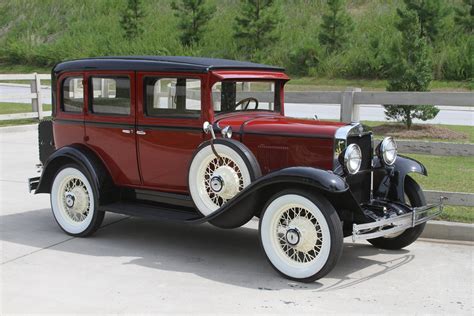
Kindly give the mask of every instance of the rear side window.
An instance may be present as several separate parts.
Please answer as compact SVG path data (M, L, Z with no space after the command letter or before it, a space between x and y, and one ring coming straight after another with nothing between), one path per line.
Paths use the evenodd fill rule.
M199 79L183 78L167 78L147 77L145 80L145 108L147 116L160 116L173 115L195 117L199 117L201 109L201 83Z
M64 112L82 113L84 104L84 100L83 98L84 94L83 83L83 77L69 77L64 80L62 86L62 103L61 107Z
M130 101L130 79L127 77L93 77L91 80L92 87L91 104L91 112L99 114L128 115L130 115L131 102Z

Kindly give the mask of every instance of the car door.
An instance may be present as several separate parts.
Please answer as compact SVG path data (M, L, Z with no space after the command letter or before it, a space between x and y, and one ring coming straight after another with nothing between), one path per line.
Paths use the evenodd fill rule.
M137 73L137 82L138 99L137 106L137 137L139 164L143 186L151 189L179 193L187 193L187 173L194 152L203 140L201 107L202 93L202 84L204 77L199 75L185 76L181 74L147 73Z
M88 94L87 103L87 111L85 117L85 125L86 143L102 160L110 172L115 184L122 186L129 186L140 185L136 148L135 121L135 72L101 72L86 72L86 82Z

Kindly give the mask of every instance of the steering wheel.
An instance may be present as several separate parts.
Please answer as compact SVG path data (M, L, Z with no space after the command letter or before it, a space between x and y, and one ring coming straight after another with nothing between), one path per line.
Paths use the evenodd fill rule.
M259 109L258 108L259 103L257 99L253 97L249 97L241 100L235 105L234 110L239 106L242 105L242 110L245 111L246 111L251 101L254 101L255 103L255 109ZM242 104L246 103L245 106Z

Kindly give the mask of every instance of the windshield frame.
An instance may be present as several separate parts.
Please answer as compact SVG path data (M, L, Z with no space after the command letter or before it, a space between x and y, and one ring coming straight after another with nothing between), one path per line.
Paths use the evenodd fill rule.
M216 80L210 84L209 88L210 100L210 106L211 110L215 116L219 116L227 114L238 113L248 113L252 112L261 113L272 113L279 114L283 113L283 88L286 80L277 79L273 78L249 78L238 77L234 78L227 78L223 80ZM273 83L274 100L273 103L274 110L266 109L260 109L238 110L216 111L214 108L214 92L213 92L215 85L224 82L250 83L254 82L258 82ZM272 91L261 91L264 93L270 92ZM253 91L256 93L262 93L257 91ZM249 93L253 93L250 90Z

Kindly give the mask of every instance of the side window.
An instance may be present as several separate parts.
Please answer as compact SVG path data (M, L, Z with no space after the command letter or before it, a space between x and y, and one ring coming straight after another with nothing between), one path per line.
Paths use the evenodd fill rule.
M174 115L180 115L184 116L197 117L200 115L201 105L201 83L199 79L181 78L167 78L147 77L144 82L145 86L145 105L146 115L151 116Z
M131 102L130 99L130 79L127 77L91 77L92 90L91 88L92 94L90 97L91 103L91 112L99 114L128 115L130 115Z
M61 107L62 111L67 112L78 113L82 113L84 104L83 94L84 96L83 81L83 77L68 77L63 80L62 87L62 102Z

